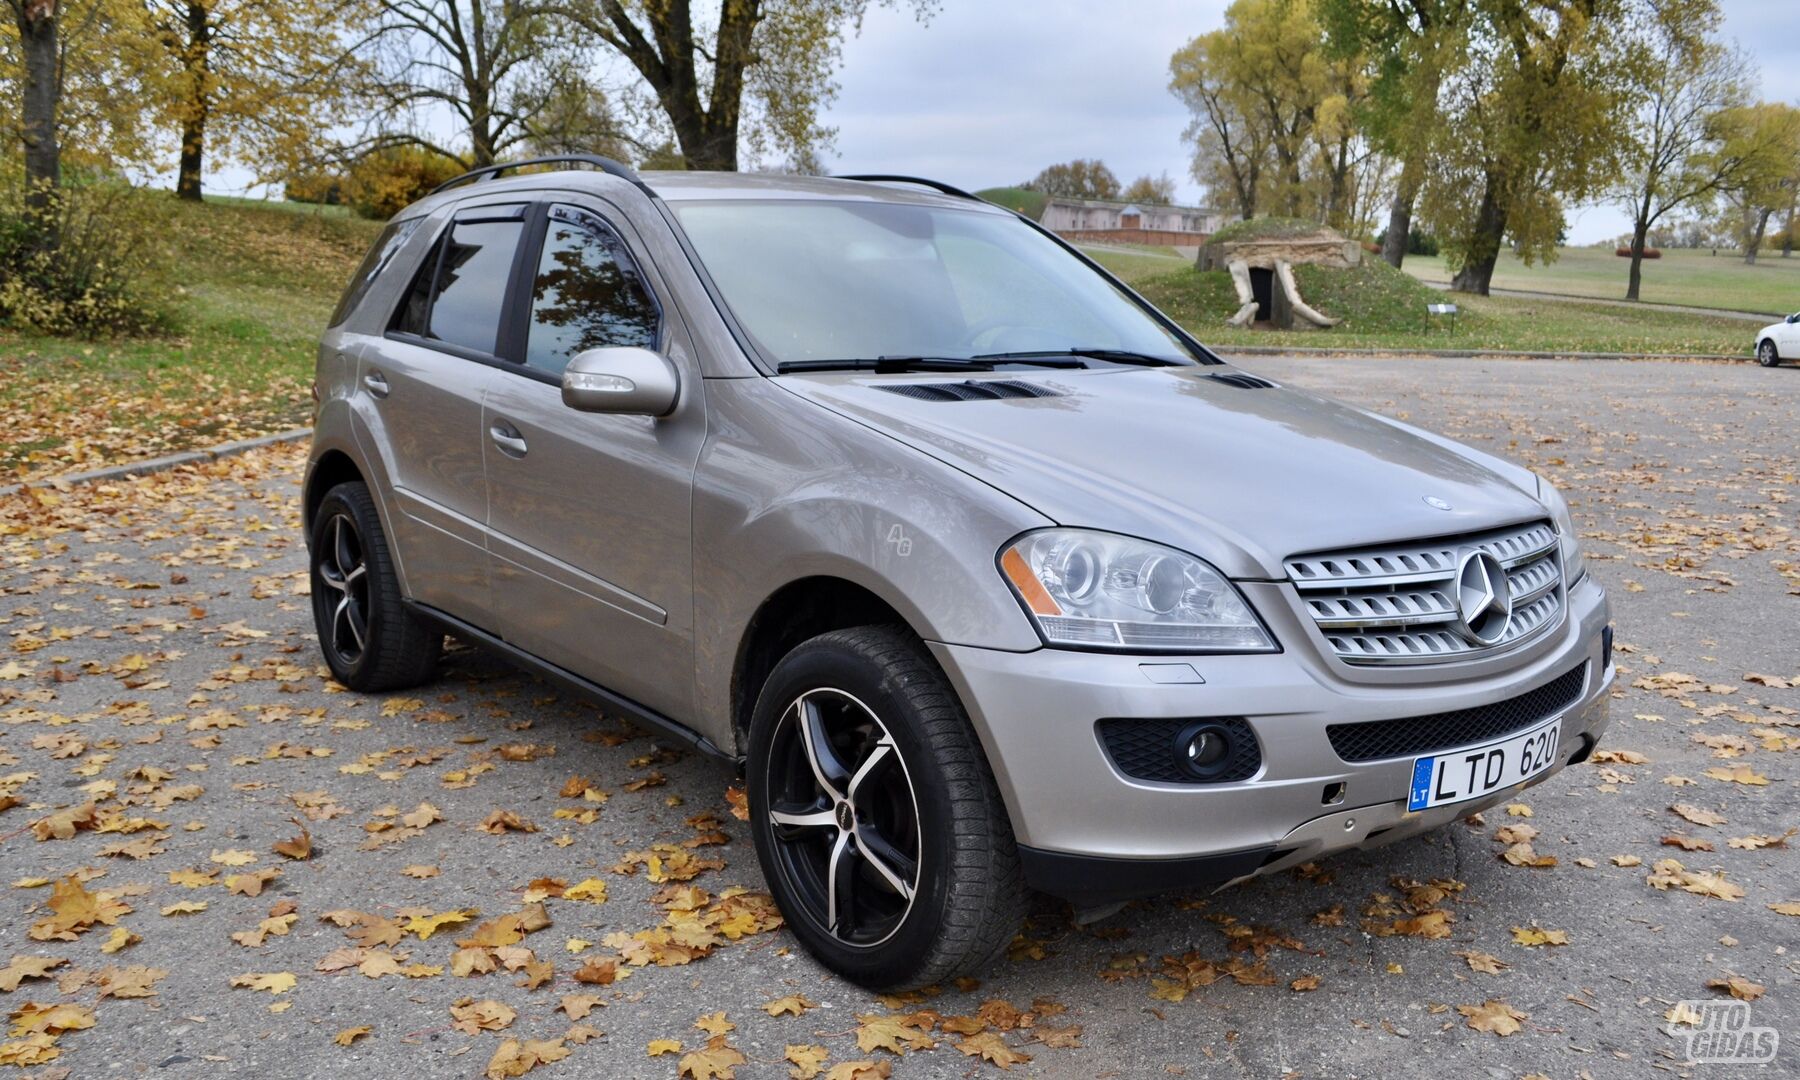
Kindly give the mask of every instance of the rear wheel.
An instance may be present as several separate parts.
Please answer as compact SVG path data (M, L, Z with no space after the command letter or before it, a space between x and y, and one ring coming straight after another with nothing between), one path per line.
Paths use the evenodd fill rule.
M1782 362L1774 342L1770 339L1763 339L1759 344L1757 352L1758 361L1761 366L1768 367L1777 366Z
M369 693L406 688L431 680L435 673L444 635L404 606L396 573L372 498L363 482L339 483L327 493L315 515L311 539L311 588L315 625L324 656L335 680L352 689Z
M973 730L943 675L915 637L898 627L863 627L820 635L802 644L778 664L760 693L750 732L749 795L754 838L765 876L791 930L823 964L861 985L884 990L916 987L978 969L994 959L1012 939L1023 917L1024 891L1009 821Z

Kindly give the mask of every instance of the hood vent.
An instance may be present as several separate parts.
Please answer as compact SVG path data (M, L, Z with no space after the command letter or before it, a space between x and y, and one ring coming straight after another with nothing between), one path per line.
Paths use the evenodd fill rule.
M1054 397L1062 395L1060 391L1021 380L970 380L957 382L935 383L899 383L878 385L876 389L921 400L942 402L955 401Z
M1204 377L1212 381L1241 389L1270 389L1277 388L1278 384L1264 378L1244 372L1230 372L1204 375Z

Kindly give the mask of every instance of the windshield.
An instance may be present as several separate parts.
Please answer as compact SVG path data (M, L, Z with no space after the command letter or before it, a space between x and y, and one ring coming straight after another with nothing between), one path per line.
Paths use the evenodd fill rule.
M1050 239L1009 215L905 204L813 201L755 202L749 201L675 203L681 224L736 319L771 363L920 356L962 359L996 353L1103 349L1192 361L1193 353L1121 291Z

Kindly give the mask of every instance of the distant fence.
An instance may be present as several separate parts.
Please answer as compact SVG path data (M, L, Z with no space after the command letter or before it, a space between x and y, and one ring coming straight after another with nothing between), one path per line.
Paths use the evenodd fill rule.
M1174 230L1136 229L1108 229L1104 230L1059 230L1057 234L1070 241L1085 243L1118 244L1133 244L1155 246L1198 247L1204 245L1211 234Z

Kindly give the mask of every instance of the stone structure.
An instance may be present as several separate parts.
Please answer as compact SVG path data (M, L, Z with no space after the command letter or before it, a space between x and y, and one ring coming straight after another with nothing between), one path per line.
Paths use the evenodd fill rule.
M1334 326L1338 322L1314 310L1301 297L1291 268L1295 265L1317 265L1341 270L1359 265L1365 253L1359 244L1324 226L1307 231L1274 230L1212 239L1200 249L1196 263L1200 271L1224 269L1231 273L1240 308L1226 321L1229 326L1247 326L1263 321L1278 329L1287 329Z

